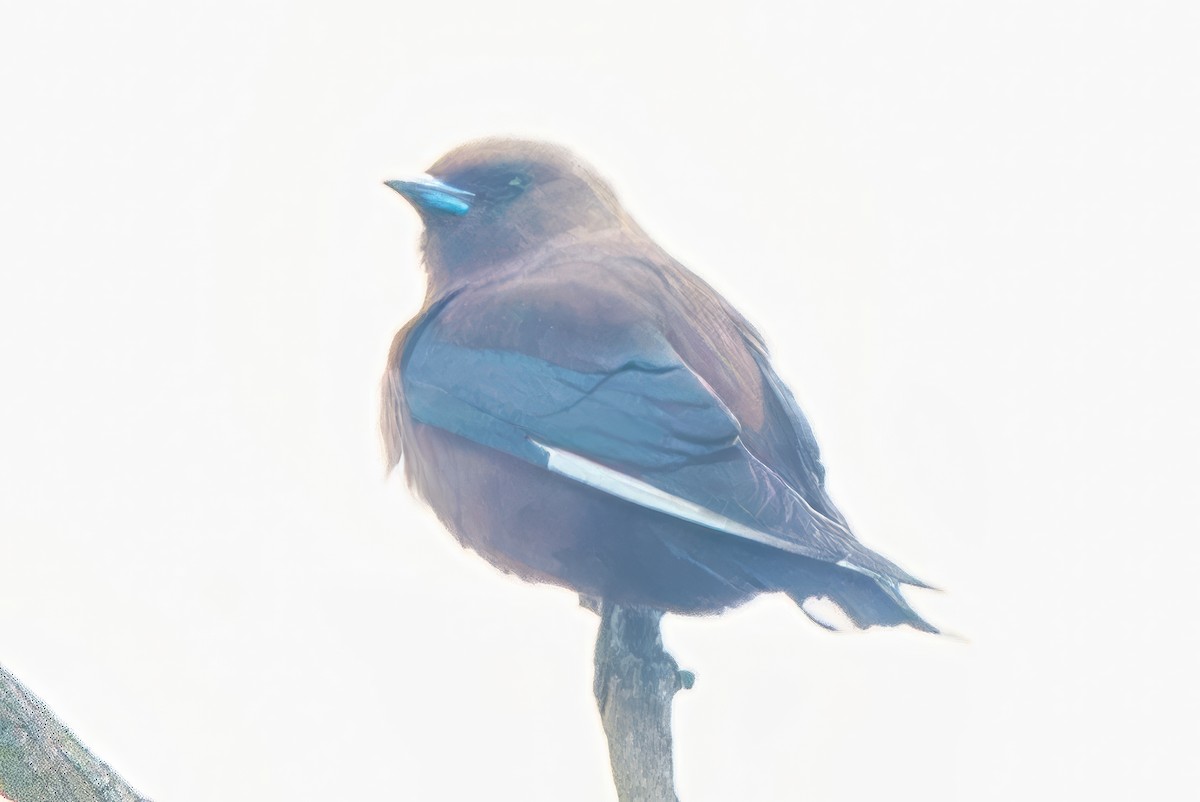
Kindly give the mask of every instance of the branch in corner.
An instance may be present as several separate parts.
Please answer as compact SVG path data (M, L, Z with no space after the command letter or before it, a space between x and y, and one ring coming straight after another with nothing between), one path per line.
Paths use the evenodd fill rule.
M134 790L106 764L95 757L42 703L8 672L0 667L0 800L6 799L12 802L150 802Z

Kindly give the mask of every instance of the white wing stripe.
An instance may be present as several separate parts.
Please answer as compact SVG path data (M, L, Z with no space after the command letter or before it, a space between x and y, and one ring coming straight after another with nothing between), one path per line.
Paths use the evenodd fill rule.
M798 549L797 545L774 535L747 526L695 503L668 493L648 483L571 452L543 444L531 438L531 442L547 454L549 470L638 505L707 527L802 556L809 556Z

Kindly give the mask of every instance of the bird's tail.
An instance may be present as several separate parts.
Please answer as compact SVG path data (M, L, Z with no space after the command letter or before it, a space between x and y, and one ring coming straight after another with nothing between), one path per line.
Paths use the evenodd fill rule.
M785 591L814 622L831 630L861 629L873 626L888 626L909 625L915 629L936 634L941 632L917 613L898 591L891 591L882 587L876 580L862 574L846 572L849 576L825 581L825 588L819 590L806 583Z
M921 631L940 634L939 630L919 615L908 603L900 592L898 584L886 577L877 577L858 569L793 555L782 560L777 552L765 559L744 560L742 568L766 589L782 591L792 598L815 623L832 630L863 629L875 626L892 626L907 625Z

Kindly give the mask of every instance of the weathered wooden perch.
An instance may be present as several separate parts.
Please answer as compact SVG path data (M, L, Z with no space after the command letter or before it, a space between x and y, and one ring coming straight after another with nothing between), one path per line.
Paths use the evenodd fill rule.
M0 667L0 798L20 802L150 802L127 785L111 768L91 754L68 729L55 718L45 705L4 669Z
M661 611L586 600L584 604L599 613L601 619L596 643L594 690L609 745L611 767L620 802L677 802L673 777L673 751L671 729L671 705L674 694L682 688L691 687L693 676L688 672L681 672L676 662L663 648L660 630Z

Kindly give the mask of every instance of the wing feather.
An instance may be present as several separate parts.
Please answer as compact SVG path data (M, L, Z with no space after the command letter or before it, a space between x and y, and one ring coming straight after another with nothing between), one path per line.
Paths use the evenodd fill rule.
M432 325L412 334L400 361L403 398L413 418L507 453L630 501L695 522L727 535L751 539L799 555L853 567L891 582L917 582L902 570L860 544L841 521L822 513L783 477L744 447L740 423L700 376L696 375L662 337L647 331L639 332L637 353L630 354L628 344L592 355L593 369L578 370L512 350L474 348L453 343Z

